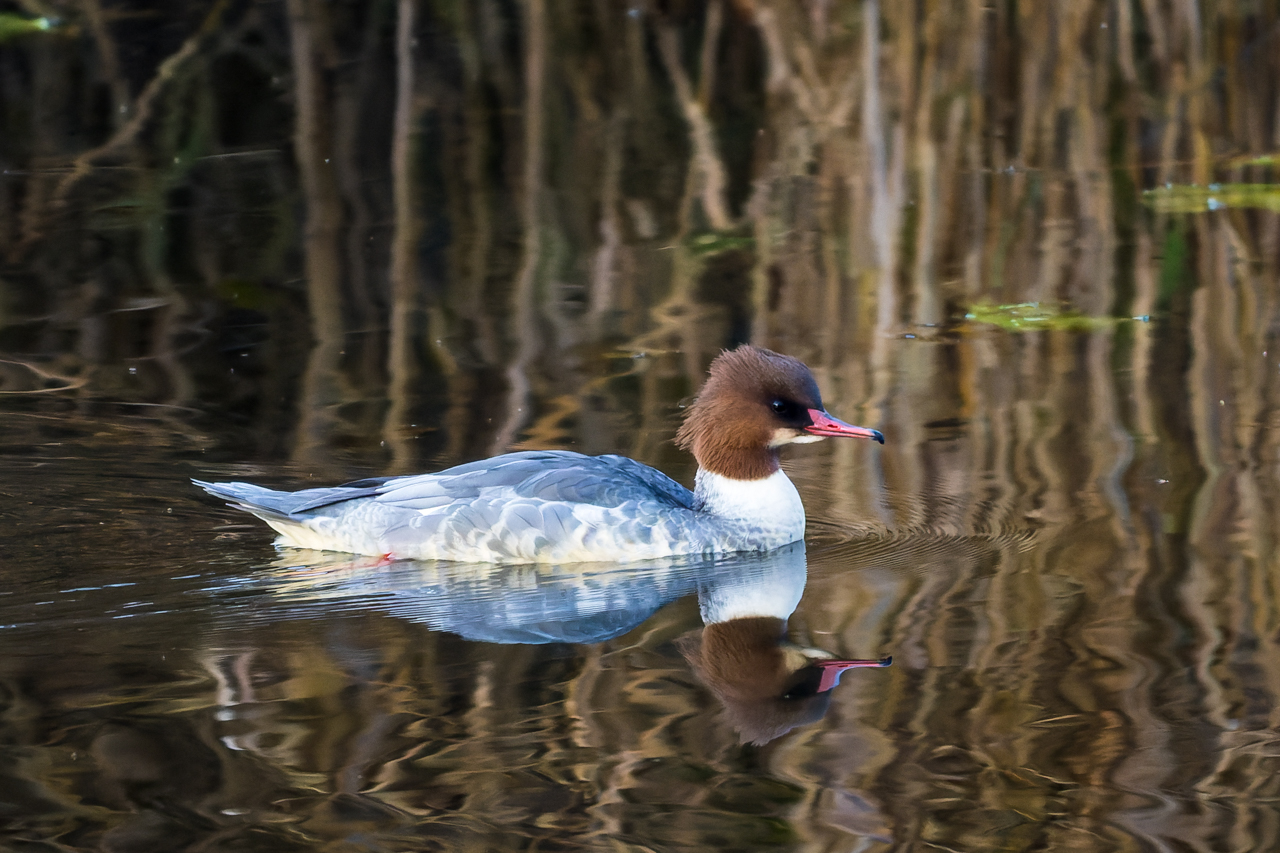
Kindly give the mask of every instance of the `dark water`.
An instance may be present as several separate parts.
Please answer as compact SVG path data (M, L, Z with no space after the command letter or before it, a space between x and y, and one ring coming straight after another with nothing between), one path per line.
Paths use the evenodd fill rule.
M1275 541L1280 530L1280 198L1275 181L1280 12L1255 3L732 3L124 2L0 2L0 847L16 850L894 850L1269 851L1280 848L1280 599ZM784 461L810 516L805 544L761 559L510 568L394 563L276 550L263 526L201 494L188 478L299 486L445 466L518 447L625 453L691 483L693 463L670 442L712 356L743 340L789 352L811 364L832 414L885 432L886 445L830 442L792 449ZM702 608L734 595L796 605L736 668L723 665ZM783 660L815 651L894 664L847 671L832 691L781 704L759 687Z

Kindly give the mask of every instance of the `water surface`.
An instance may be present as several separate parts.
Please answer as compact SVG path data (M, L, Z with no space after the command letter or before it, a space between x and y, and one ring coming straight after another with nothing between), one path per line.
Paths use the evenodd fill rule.
M639 849L1274 851L1280 676L1276 559L1280 401L1275 11L1243 3L696 3L670 6L523 2L50 3L0 7L0 847L21 850ZM511 449L558 448L633 456L691 484L693 464L670 440L713 355L746 340L809 362L833 415L884 431L887 443L831 442L790 449L784 462L810 514L805 548L752 563L516 568L398 565L276 551L264 526L198 492L189 477L295 487L443 467ZM849 670L823 702L781 719L772 705L734 705L734 685L707 675L702 598L751 586L798 599L782 645L858 659L893 655L891 668Z

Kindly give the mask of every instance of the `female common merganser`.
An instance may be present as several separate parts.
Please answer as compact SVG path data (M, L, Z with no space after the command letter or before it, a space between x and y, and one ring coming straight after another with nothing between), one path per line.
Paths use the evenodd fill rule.
M784 444L814 442L828 436L864 437L883 443L881 432L847 424L825 413L816 382L802 361L746 344L714 359L706 382L678 432L675 443L691 451L699 465L693 492L646 465L615 455L592 457L569 451L518 452L461 465L433 474L367 479L335 487L284 493L245 483L194 483L265 521L281 535L276 544L403 559L501 563L631 561L672 556L771 550L803 538L806 517L797 491L779 467L779 448Z

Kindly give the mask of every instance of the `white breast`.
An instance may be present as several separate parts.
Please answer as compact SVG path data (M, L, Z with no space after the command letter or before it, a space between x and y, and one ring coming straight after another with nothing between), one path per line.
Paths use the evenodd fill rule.
M737 522L745 532L751 531L763 541L769 541L773 547L802 539L805 531L805 513L799 494L792 483L781 470L762 480L736 480L700 469L696 476L695 503L698 509L727 522Z

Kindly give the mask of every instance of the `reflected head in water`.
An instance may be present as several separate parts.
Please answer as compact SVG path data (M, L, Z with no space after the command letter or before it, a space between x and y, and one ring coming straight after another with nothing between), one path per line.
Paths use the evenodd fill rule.
M683 555L705 556L769 551L803 539L806 519L798 492L778 466L779 449L783 444L813 442L829 436L868 438L883 443L880 432L847 424L826 413L813 375L801 361L749 345L719 355L676 440L692 451L699 465L693 492L653 468L617 455L591 457L568 451L517 452L461 465L433 474L369 479L334 487L283 493L246 483L195 483L205 490L262 519L280 534L278 545L404 559L516 564L533 563L629 562Z
M786 639L787 621L801 601L807 579L807 558L804 543L796 543L770 554L739 558L735 572L722 572L699 586L699 605L705 628L679 639L676 644L696 675L722 703L729 721L744 743L764 744L801 725L817 722L825 713L841 673L850 668L888 666L892 660L837 660L829 652L797 645Z
M748 617L707 625L703 630L681 638L676 644L698 677L722 703L729 721L744 743L765 744L796 727L819 721L828 710L832 692L843 672L850 668L890 666L891 657L875 660L838 660L823 650L798 646L785 639L786 621L775 617Z

